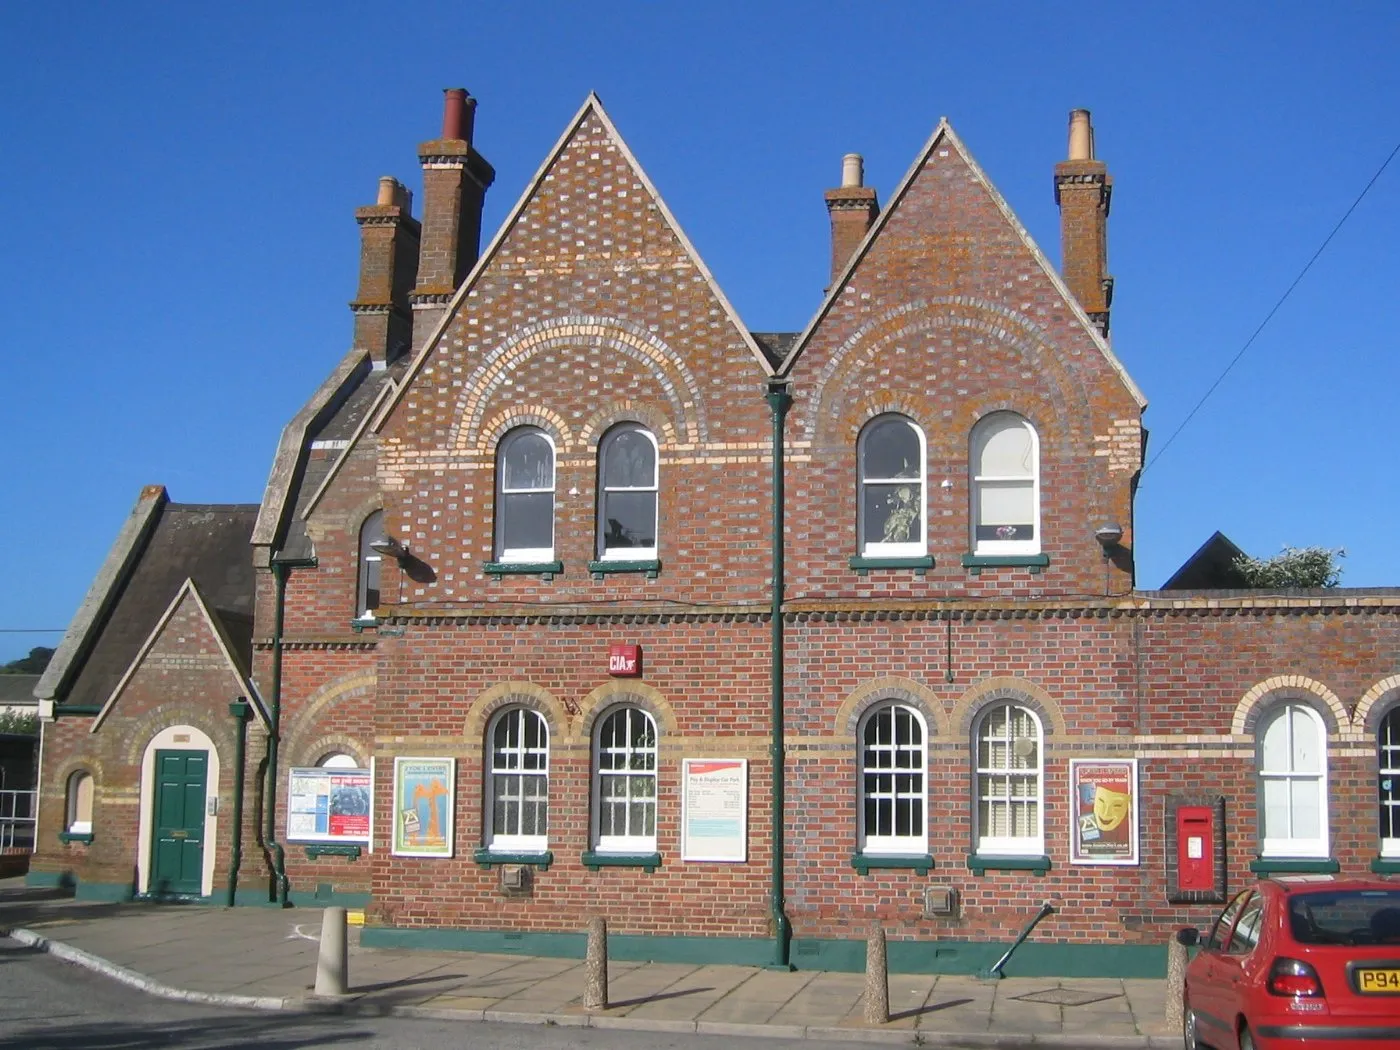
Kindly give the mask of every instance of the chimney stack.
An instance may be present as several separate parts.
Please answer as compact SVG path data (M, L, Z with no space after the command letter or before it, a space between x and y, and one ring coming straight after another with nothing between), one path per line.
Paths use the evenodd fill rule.
M356 220L361 230L361 250L359 282L355 300L350 304L354 318L354 346L370 351L375 368L383 367L412 345L412 314L409 297L416 278L420 236L419 223L411 217L412 194L392 176L380 178L376 204L355 210Z
M831 272L828 290L849 262L855 251L875 222L879 209L876 191L863 185L863 158L855 153L843 156L841 187L827 190L824 195L831 220Z
M415 347L420 347L435 328L451 298L479 257L482 216L485 192L495 178L494 168L472 147L476 101L462 88L445 89L442 137L421 144L418 151L423 170L423 196L421 250L412 300Z
M1105 337L1109 331L1109 315L1114 283L1107 271L1107 222L1111 203L1112 181L1103 162L1096 159L1093 127L1089 111L1080 109L1070 112L1067 159L1056 165L1054 179L1056 201L1061 211L1062 241L1062 270L1065 281L1083 309Z

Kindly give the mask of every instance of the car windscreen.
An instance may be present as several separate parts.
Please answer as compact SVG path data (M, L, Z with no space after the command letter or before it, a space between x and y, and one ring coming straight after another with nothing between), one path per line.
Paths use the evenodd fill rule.
M1289 896L1289 918L1293 939L1300 944L1337 944L1351 946L1381 944L1400 945L1400 889L1394 890L1361 890L1301 893Z

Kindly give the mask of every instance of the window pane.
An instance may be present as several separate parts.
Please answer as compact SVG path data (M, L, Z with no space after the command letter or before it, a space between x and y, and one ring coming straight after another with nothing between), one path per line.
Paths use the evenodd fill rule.
M1320 781L1309 778L1292 779L1290 786L1290 795L1292 803L1292 837L1303 839L1318 839L1322 837L1320 794Z
M979 434L982 442L980 460L977 466L977 473L982 476L1005 477L1028 477L1034 473L1033 443L1027 425L1019 418L1007 416L995 419L987 424Z
M1288 708L1281 708L1270 720L1264 730L1261 749L1261 772L1283 773L1291 769L1291 749L1289 743Z
M922 509L922 485L915 483L898 484L873 484L864 486L862 497L864 504L864 542L869 543L918 543L922 537L921 517Z
M1031 481L1021 482L979 482L977 487L978 499L978 522L980 527L1011 525L1030 530L1034 519L1034 496Z
M1289 786L1287 781L1282 779L1266 779L1263 783L1263 838L1268 839L1286 839L1292 837L1289 819Z
M918 435L908 422L896 419L876 421L867 429L863 443L862 476L866 479L922 478L922 457Z
M654 487L656 483L656 465L655 448L647 435L638 430L627 429L617 433L609 438L603 451L603 483L606 488L620 488Z
M503 448L502 484L505 490L554 488L554 463L553 450L547 438L540 432L525 432L509 440Z
M1308 712L1294 706L1290 711L1293 732L1292 749L1292 769L1297 772L1319 773L1322 769L1323 758L1317 723Z
M553 493L531 493L527 494L507 494L502 497L502 546L505 550L532 548L550 549L553 545Z
M656 544L656 492L609 492L604 495L604 526L603 541L605 549L632 548L654 548Z

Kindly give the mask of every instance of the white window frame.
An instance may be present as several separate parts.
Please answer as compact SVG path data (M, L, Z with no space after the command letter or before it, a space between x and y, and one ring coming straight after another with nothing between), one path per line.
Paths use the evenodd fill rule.
M1378 780L1389 778L1393 781L1400 780L1400 704L1395 704L1382 717L1378 725L1377 739ZM1382 825L1380 841L1380 857L1400 860L1400 784L1392 788L1391 799L1381 798L1381 806L1390 810L1391 815L1390 828L1396 834L1386 837Z
M971 478L970 504L969 508L971 549L974 555L993 556L1038 555L1042 550L1040 445L1036 428L1024 417L1012 411L998 411L987 414L973 427L970 443L969 471ZM980 515L982 485L1026 481L1031 482L1033 536L1030 540L978 540L977 533ZM989 475L981 473L981 461L987 433L1008 420L1018 421L1030 435L1032 464L1029 475Z
M72 771L67 779L65 797L65 830L71 834L92 834L92 816L95 800L95 779L90 771L83 769ZM86 795L84 798L83 789L86 784Z
M928 824L929 734L926 720L916 707L898 702L886 702L874 706L864 714L859 724L857 740L859 770L858 841L860 853L875 855L922 855L928 853ZM867 804L872 798L892 805L892 817L902 803L916 802L921 816L919 831L906 835L872 833L867 823ZM894 775L918 775L918 790L900 790L897 780L892 781L889 791L871 790L868 778ZM917 743L905 745L899 743L894 729L901 714L909 714L921 737ZM888 742L870 745L866 741L867 730L876 720L887 718L891 722ZM900 751L916 756L917 765L900 767L897 762ZM869 762L872 746L877 752L888 753L889 765Z
M488 770L485 825L488 835L486 845L489 850L500 852L544 852L548 844L550 739L548 722L540 713L527 706L508 707L493 718L488 728L486 744ZM523 808L528 799L532 804L541 798L538 794L526 794L526 778L543 781L544 833L524 834L519 830L523 825ZM496 745L497 729L508 720L518 721L516 743L500 751ZM506 790L507 807L514 806L514 820L508 808L505 829L497 828L495 806L499 787ZM526 747L525 726L536 719L541 733L542 747ZM526 769L524 759L529 754L543 755L543 765L537 768ZM500 785L497 778L513 778L519 781L512 793L508 784Z
M382 601L382 555L371 547L373 540L385 538L382 510L377 510L366 516L359 531L359 559L356 584L356 618L363 620L373 620L375 606L369 605L368 596L371 573L374 577L375 589Z
M862 429L857 442L857 470L858 476L857 509L858 548L861 557L882 558L921 557L927 555L928 500L927 467L927 444L923 429L911 419L900 414L888 413L871 418ZM870 539L867 533L866 510L866 487L872 485L896 485L902 483L913 483L915 479L872 477L866 475L866 446L868 437L878 426L894 422L907 426L916 435L919 448L919 460L917 482L919 486L919 534L917 540L902 542L884 542Z
M496 532L495 545L496 561L503 563L551 563L555 557L554 533L556 504L557 468L557 449L551 435L539 427L522 426L511 429L502 439L497 450L495 494L496 504ZM536 494L548 493L550 497L549 505L550 547L507 547L505 504L507 496ZM549 486L509 489L505 489L505 461L509 446L522 438L536 435L544 438L550 450L551 482Z
M1285 700L1271 707L1260 719L1256 728L1256 772L1259 782L1258 813L1261 857L1325 858L1330 856L1328 797L1328 736L1326 724L1317 710L1307 703L1297 700ZM1265 784L1271 780L1291 783L1297 781L1315 781L1319 788L1319 819L1320 837L1296 837L1291 834L1292 812L1291 802L1289 809L1290 835L1267 837L1265 825ZM1293 724L1290 718L1287 727L1289 768L1285 770L1265 770L1264 765L1264 739L1267 732L1276 722L1297 713L1313 722L1320 746L1320 772L1297 772L1292 768L1296 760L1293 745Z
M659 445L654 435L641 424L629 422L612 427L603 437L599 444L598 463L597 551L600 560L638 561L657 559L659 542ZM653 525L652 530L654 541L651 547L619 547L609 549L606 545L606 522L605 518L606 496L610 493L648 493L652 494ZM606 463L610 447L623 433L638 433L646 437L653 449L652 485L639 487L627 486L605 487Z
M1044 856L1046 852L1044 835L1046 802L1044 768L1045 737L1043 724L1038 714L1030 707L1012 700L1000 700L990 704L979 713L973 728L973 819L975 831L976 854L980 856ZM1028 714L1034 728L1035 763L1025 767L981 765L980 758L984 731L993 715L999 711L1019 711ZM984 801L1011 806L1018 802L1035 802L1036 831L1030 836L996 836L984 834L981 825L981 809ZM1010 792L1010 778L1032 776L1036 790L1035 796L1012 796ZM993 795L983 790L983 778L1003 778L1007 783L1006 795ZM1013 753L1016 739L1008 732L1002 739L1006 743L1008 757ZM1009 729L1013 719L1007 717L1006 724Z
M653 853L657 850L658 792L658 734L656 720L641 707L630 704L612 707L598 718L593 731L593 779L592 838L596 852L630 854ZM603 785L611 780L622 780L628 788L621 797L627 800L624 804L624 819L628 826L627 833L608 835L602 833L602 811L606 797ZM633 747L630 733L625 734L623 745L603 748L603 731L614 718L625 719L630 730L632 720L641 718L649 729L650 746ZM643 813L650 808L651 832L633 831L634 805ZM621 757L623 764L617 768L604 770L602 760L605 752ZM630 790L634 783L650 783L650 795L633 796ZM640 769L635 764L639 759Z

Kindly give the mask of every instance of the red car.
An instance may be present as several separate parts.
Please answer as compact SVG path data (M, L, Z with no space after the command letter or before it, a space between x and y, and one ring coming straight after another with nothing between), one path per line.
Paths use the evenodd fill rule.
M1178 932L1181 943L1201 945L1185 974L1184 1040L1187 1050L1270 1050L1301 1047L1334 1050L1377 1050L1382 1047L1400 1047L1400 885L1387 881L1307 877L1266 879L1234 896L1203 941L1193 928Z

